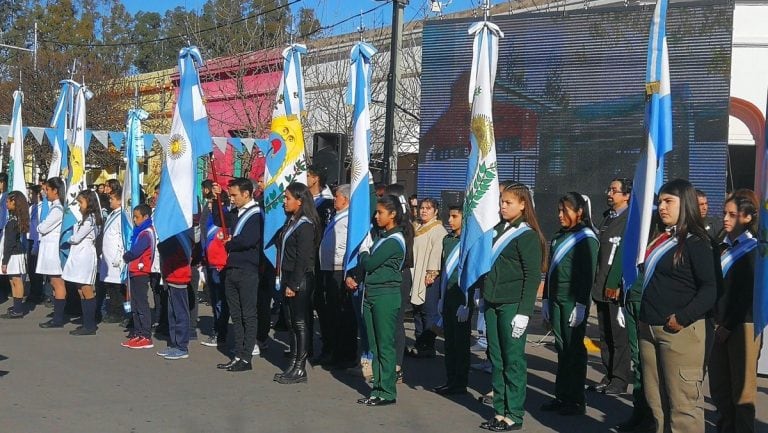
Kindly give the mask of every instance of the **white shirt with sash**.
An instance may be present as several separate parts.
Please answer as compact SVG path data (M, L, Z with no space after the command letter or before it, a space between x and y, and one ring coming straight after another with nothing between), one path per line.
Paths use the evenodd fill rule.
M342 271L346 246L348 226L348 208L337 212L324 231L319 248L319 256L320 270L327 271Z

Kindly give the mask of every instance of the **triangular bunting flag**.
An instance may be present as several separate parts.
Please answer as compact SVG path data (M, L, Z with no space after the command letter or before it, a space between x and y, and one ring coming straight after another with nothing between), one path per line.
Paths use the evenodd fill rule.
M23 127L22 130L22 139L25 138L29 130L29 127Z
M57 133L56 129L52 128L44 128L45 135L50 145L55 142L55 137Z
M153 144L155 136L154 134L144 134L144 147L146 152L147 152L151 151Z
M117 150L119 150L122 148L124 140L125 140L125 134L122 132L108 132L109 139L110 139ZM51 138L49 135L49 139Z
M241 139L243 145L245 146L249 153L251 153L253 148L256 141L255 139L251 138L245 138Z
M155 138L163 148L167 147L170 139L170 134L155 134Z
M106 148L108 147L108 132L106 131L93 131L93 137Z
M91 139L93 134L91 130L86 129L85 132L84 137L85 135L85 140L84 145L85 153L88 153Z
M257 149L256 153L259 155L264 156L268 154L271 149L272 149L270 140L266 139L256 139L255 138L254 143L256 145ZM250 149L249 152L251 151Z
M221 153L226 153L227 142L227 138L225 137L212 137L214 143Z
M34 138L39 145L42 145L43 141L43 137L45 133L45 128L39 127L29 127L29 130Z
M242 139L237 137L233 137L228 139L229 143L234 147L237 152L243 152Z

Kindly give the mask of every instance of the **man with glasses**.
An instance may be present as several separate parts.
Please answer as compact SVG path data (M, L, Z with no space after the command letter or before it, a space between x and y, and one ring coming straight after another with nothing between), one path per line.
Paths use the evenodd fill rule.
M597 314L600 331L600 344L602 363L605 369L605 375L599 384L590 386L590 390L611 395L617 395L626 392L628 385L632 379L628 336L620 309L622 302L622 272L621 268L622 256L621 245L628 214L627 210L632 186L630 180L621 178L612 180L605 192L608 209L599 228L600 249L598 267L591 294L597 308Z

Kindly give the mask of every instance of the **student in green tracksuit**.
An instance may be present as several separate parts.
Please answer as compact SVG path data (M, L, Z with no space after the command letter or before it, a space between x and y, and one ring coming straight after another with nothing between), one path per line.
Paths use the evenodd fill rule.
M550 323L555 337L555 343L558 354L558 362L555 391L555 398L541 407L542 411L556 411L561 415L581 415L585 413L585 386L587 362L587 350L583 343L590 300L590 291L596 272L599 241L592 226L587 198L576 192L569 192L559 199L558 208L561 228L551 242L549 268L545 282L542 310L544 320Z
M358 403L368 406L382 406L396 403L396 370L395 331L401 303L400 285L402 280L401 269L410 251L413 238L413 228L404 215L404 211L397 198L391 195L380 198L377 203L375 221L381 232L374 244L367 240L360 248L360 266L364 273L364 290L363 313L369 344L373 354L373 388L369 397L359 399ZM353 284L360 281L359 277L352 276Z
M534 307L542 272L545 243L535 213L529 189L521 183L510 183L501 191L500 206L501 222L494 227L493 264L485 278L482 293L484 301L487 338L492 370L493 404L495 416L480 425L481 428L500 432L522 429L527 381L527 365L525 351L526 329Z
M446 371L446 383L435 388L434 392L442 395L465 394L468 383L468 374L470 363L471 323L470 319L473 313L474 302L469 301L468 294L470 290L464 291L460 289L458 281L458 267L463 213L461 206L450 206L448 224L451 229L451 233L447 234L443 240L441 273L439 281L441 295L438 307L444 331L445 346L445 355L444 360Z

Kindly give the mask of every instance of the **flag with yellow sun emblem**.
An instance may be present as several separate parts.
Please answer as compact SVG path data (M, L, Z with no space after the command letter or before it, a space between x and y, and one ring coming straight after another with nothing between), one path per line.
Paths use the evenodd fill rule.
M504 35L496 25L488 21L474 23L469 30L469 34L474 35L472 69L470 78L469 99L471 106L470 136L471 146L467 171L467 187L464 204L463 215L464 221L460 246L460 257L458 267L460 288L465 292L490 270L492 263L493 228L499 219L499 191L492 109L493 91L497 64L499 39Z
M292 44L283 51L284 67L276 98L276 103L273 113L269 143L265 153L265 170L264 177L265 187L263 198L265 215L264 226L264 253L271 263L276 266L276 234L285 222L285 214L282 208L285 189L292 182L307 183L306 173L307 167L301 117L305 109L303 75L301 63L301 55L307 52L306 46L299 44Z
M202 66L203 62L199 51L195 46L182 49L179 55L180 88L171 128L170 139L163 149L164 159L160 183L160 190L153 218L155 228L160 242L192 228L193 224L193 215L197 213L196 191L198 182L195 175L199 158L208 155L212 150L212 141L197 67Z

